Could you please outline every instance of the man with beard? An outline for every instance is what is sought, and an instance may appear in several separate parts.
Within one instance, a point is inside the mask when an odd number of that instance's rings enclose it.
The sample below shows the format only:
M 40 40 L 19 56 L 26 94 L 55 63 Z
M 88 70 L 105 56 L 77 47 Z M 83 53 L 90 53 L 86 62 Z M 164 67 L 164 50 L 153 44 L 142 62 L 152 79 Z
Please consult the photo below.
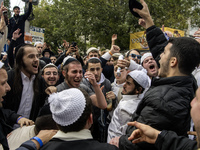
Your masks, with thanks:
M 12 129 L 8 124 L 12 123 L 16 123 L 16 122 L 22 126 L 24 125 L 22 124 L 31 125 L 34 123 L 34 122 L 19 115 L 15 113 L 15 112 L 8 109 L 6 109 L 2 108 L 2 104 L 3 98 L 1 97 L 5 96 L 8 91 L 10 91 L 10 87 L 7 82 L 8 76 L 3 63 L 1 61 L 0 64 L 0 77 L 1 75 L 0 82 L 0 138 L 0 150 L 2 145 L 4 150 L 9 150 L 6 136 L 12 131 Z
M 136 9 L 132 9 L 136 12 L 144 19 L 146 23 L 147 33 L 147 39 L 150 50 L 153 56 L 158 62 L 160 64 L 160 68 L 158 74 L 159 78 L 153 78 L 149 90 L 145 93 L 144 97 L 141 101 L 132 117 L 132 121 L 137 121 L 151 126 L 159 130 L 170 130 L 174 131 L 179 135 L 187 136 L 187 132 L 190 128 L 190 103 L 194 96 L 197 86 L 196 82 L 191 74 L 192 72 L 199 63 L 200 59 L 200 44 L 196 41 L 194 39 L 185 37 L 170 38 L 168 42 L 162 31 L 154 25 L 153 21 L 151 17 L 146 3 L 142 0 L 140 1 L 143 6 L 143 10 Z M 118 138 L 113 139 L 110 143 L 118 145 L 119 143 L 119 148 L 128 150 L 133 149 L 155 149 L 155 146 L 145 142 L 134 144 L 131 143 L 128 139 L 135 127 L 128 127 L 126 131 L 126 135 L 121 136 L 120 139 Z
M 24 117 L 29 118 L 33 120 L 35 120 L 38 114 L 40 107 L 42 107 L 44 103 L 46 94 L 44 93 L 45 88 L 44 86 L 45 84 L 41 77 L 40 75 L 39 77 L 39 63 L 38 52 L 36 48 L 32 45 L 26 44 L 24 46 L 20 47 L 16 55 L 16 61 L 15 68 L 9 71 L 8 74 L 8 84 L 10 85 L 11 89 L 8 93 L 4 98 L 3 107 L 14 111 L 18 114 L 22 115 Z
M 101 61 L 99 58 L 95 57 L 91 57 L 87 62 L 86 65 L 86 69 L 85 78 L 83 78 L 82 82 L 94 92 L 95 92 L 94 88 L 90 81 L 86 78 L 88 73 L 92 73 L 94 76 L 97 83 L 98 85 L 99 83 L 100 87 L 103 87 L 102 91 L 105 97 L 107 92 L 111 91 L 111 84 L 109 80 L 105 78 L 105 77 L 102 72 Z M 94 138 L 95 139 L 101 142 L 106 142 L 107 134 L 106 117 L 107 119 L 108 112 L 107 110 L 103 110 L 98 108 L 99 107 L 94 107 L 94 113 L 93 118 L 94 122 L 92 128 L 92 134 Z M 101 121 L 99 121 L 99 118 L 102 118 Z M 106 126 L 103 126 L 104 125 Z
M 120 101 L 117 107 L 114 111 L 112 119 L 108 129 L 108 136 L 107 141 L 109 144 L 110 139 L 119 136 L 124 135 L 127 127 L 127 121 L 128 123 L 131 119 L 133 113 L 136 109 L 141 99 L 140 99 L 139 95 L 144 92 L 145 88 L 149 87 L 148 77 L 145 72 L 136 70 L 131 72 L 127 75 L 125 84 L 123 85 L 123 89 L 122 91 L 123 97 Z
M 59 75 L 57 66 L 56 66 L 52 63 L 45 65 L 42 70 L 42 76 L 45 81 L 46 85 L 46 87 L 51 86 L 56 86 L 59 79 Z
M 63 69 L 62 74 L 65 78 L 64 82 L 55 87 L 56 86 L 51 86 L 46 89 L 46 93 L 49 94 L 62 91 L 66 89 L 73 88 L 83 88 L 89 95 L 92 101 L 93 105 L 94 105 L 102 109 L 105 109 L 107 106 L 105 98 L 98 84 L 97 83 L 95 78 L 93 74 L 91 73 L 86 73 L 88 74 L 84 77 L 88 78 L 88 79 L 94 88 L 95 93 L 91 91 L 91 89 L 85 85 L 81 83 L 83 77 L 82 66 L 80 62 L 76 59 L 70 56 L 67 56 L 63 61 Z
M 132 144 L 133 143 L 138 143 L 144 141 L 155 145 L 158 150 L 175 150 L 179 149 L 184 150 L 194 150 L 198 148 L 200 148 L 200 120 L 199 116 L 200 110 L 200 88 L 198 88 L 198 90 L 196 92 L 196 96 L 192 101 L 190 104 L 191 106 L 191 116 L 194 122 L 195 127 L 197 135 L 197 141 L 191 140 L 186 137 L 181 136 L 177 136 L 177 134 L 171 131 L 165 131 L 167 130 L 159 131 L 147 125 L 142 124 L 138 122 L 132 122 L 128 123 L 128 125 L 137 127 L 137 130 L 134 130 L 130 137 L 128 138 L 131 142 L 133 140 Z

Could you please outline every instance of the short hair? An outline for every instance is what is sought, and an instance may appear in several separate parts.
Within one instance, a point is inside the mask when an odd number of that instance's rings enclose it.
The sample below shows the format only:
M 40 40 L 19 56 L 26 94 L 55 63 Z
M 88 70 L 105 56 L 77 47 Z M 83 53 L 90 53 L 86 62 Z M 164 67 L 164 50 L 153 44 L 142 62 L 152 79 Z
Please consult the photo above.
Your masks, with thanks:
M 84 90 L 80 88 L 79 89 L 83 94 L 86 100 L 86 105 L 84 110 L 81 116 L 77 121 L 72 124 L 68 126 L 62 126 L 58 124 L 57 125 L 59 129 L 60 130 L 64 132 L 64 133 L 71 132 L 77 132 L 83 129 L 84 129 L 85 126 L 87 121 L 90 116 L 90 115 L 92 112 L 92 102 L 87 92 Z
M 95 64 L 100 63 L 100 66 L 102 64 L 101 60 L 99 58 L 93 57 L 95 58 L 91 58 L 87 61 L 86 66 L 87 70 L 88 68 L 89 63 L 94 63 Z
M 135 50 L 136 51 L 140 54 L 140 51 L 137 49 L 133 49 L 129 50 L 126 57 L 129 57 L 131 51 Z
M 64 66 L 63 65 L 63 70 L 67 71 L 66 72 L 67 74 L 69 67 L 69 65 L 72 64 L 80 64 L 81 66 L 81 64 L 78 60 L 74 60 L 76 61 L 73 61 Z
M 190 75 L 195 68 L 196 67 L 199 65 L 200 61 L 200 44 L 195 40 L 191 38 L 187 37 L 182 37 L 174 38 L 172 37 L 171 39 L 170 37 L 168 42 L 172 44 L 171 48 L 170 49 L 170 57 L 176 57 L 178 62 L 178 67 L 181 73 L 188 75 Z
M 58 128 L 55 121 L 53 120 L 52 115 L 53 114 L 51 114 L 42 116 L 36 118 L 35 124 L 35 128 L 38 133 L 40 130 L 49 130 L 53 129 L 57 130 Z

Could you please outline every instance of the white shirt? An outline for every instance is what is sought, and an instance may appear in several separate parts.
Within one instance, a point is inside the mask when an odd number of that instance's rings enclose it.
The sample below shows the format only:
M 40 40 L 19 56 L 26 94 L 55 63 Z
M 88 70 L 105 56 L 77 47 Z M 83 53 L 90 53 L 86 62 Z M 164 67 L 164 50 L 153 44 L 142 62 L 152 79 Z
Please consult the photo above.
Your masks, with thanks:
M 114 111 L 112 119 L 110 125 L 109 123 L 108 132 L 107 142 L 109 143 L 112 138 L 120 136 L 125 134 L 125 132 L 127 128 L 127 122 L 131 121 L 132 116 L 136 109 L 141 99 L 137 96 L 139 95 L 123 95 L 123 97 L 119 103 L 117 107 Z
M 24 117 L 29 118 L 30 116 L 31 111 L 32 107 L 32 105 L 34 94 L 33 86 L 35 77 L 35 75 L 32 76 L 30 80 L 22 71 L 21 74 L 21 75 L 23 87 L 22 95 L 18 111 L 17 110 L 17 114 L 22 115 Z
M 12 131 L 10 136 L 7 138 L 8 142 L 8 143 L 10 150 L 14 150 L 18 148 L 21 144 L 33 137 L 37 135 L 35 133 L 34 131 L 35 125 L 31 125 L 33 126 L 23 126 L 22 128 L 18 128 Z

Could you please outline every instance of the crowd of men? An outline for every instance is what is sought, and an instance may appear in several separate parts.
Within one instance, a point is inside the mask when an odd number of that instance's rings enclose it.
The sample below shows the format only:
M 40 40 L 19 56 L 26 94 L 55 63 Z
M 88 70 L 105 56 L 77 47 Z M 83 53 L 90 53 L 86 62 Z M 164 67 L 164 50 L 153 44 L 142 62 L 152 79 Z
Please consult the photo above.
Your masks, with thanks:
M 191 150 L 200 148 L 200 117 L 198 117 L 200 112 L 200 89 L 198 89 L 200 78 L 198 71 L 200 62 L 200 45 L 198 39 L 186 37 L 174 37 L 166 38 L 166 34 L 159 28 L 155 26 L 147 5 L 144 0 L 140 0 L 143 7 L 142 9 L 133 8 L 133 11 L 142 17 L 138 23 L 146 29 L 147 40 L 150 51 L 142 54 L 138 49 L 132 49 L 124 53 L 120 53 L 120 47 L 116 45 L 117 35 L 113 34 L 111 41 L 111 48 L 103 52 L 95 47 L 88 48 L 85 57 L 81 56 L 79 52 L 78 43 L 74 42 L 70 43 L 63 40 L 64 51 L 60 50 L 56 56 L 47 43 L 37 42 L 33 45 L 24 43 L 24 23 L 32 10 L 32 0 L 29 0 L 29 10 L 23 15 L 19 15 L 20 10 L 17 6 L 13 8 L 15 14 L 10 20 L 8 27 L 8 35 L 9 47 L 7 52 L 2 52 L 2 58 L 0 65 L 0 148 L 5 150 L 14 149 L 24 150 L 49 149 L 53 150 L 66 148 L 95 150 L 102 149 L 110 150 L 114 149 L 127 150 L 152 150 L 156 149 L 165 150 Z M 4 31 L 5 23 L 3 12 L 7 10 L 1 2 L 0 14 L 1 18 L 0 31 Z M 193 35 L 199 37 L 200 29 Z M 189 139 L 188 134 L 195 135 Z

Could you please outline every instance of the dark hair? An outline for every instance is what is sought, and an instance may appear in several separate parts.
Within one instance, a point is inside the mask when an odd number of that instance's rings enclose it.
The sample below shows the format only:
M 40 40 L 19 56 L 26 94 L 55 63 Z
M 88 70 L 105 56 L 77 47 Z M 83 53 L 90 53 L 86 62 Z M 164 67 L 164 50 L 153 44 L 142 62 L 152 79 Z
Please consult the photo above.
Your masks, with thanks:
M 84 90 L 80 88 L 79 88 L 83 94 L 86 100 L 86 105 L 85 109 L 82 114 L 80 118 L 74 123 L 68 126 L 62 126 L 58 124 L 57 125 L 59 129 L 60 130 L 64 132 L 65 133 L 74 131 L 76 132 L 81 130 L 84 129 L 85 126 L 87 121 L 90 116 L 90 115 L 92 112 L 92 102 L 87 92 Z
M 65 72 L 68 73 L 69 65 L 72 64 L 82 64 L 77 60 L 75 60 L 73 61 L 68 64 L 64 66 L 63 66 L 62 70 L 63 70 L 67 71 Z
M 86 66 L 87 70 L 88 68 L 88 64 L 91 63 L 97 64 L 98 63 L 102 64 L 101 60 L 97 58 L 93 57 L 95 58 L 91 58 L 87 61 Z
M 41 130 L 49 130 L 53 129 L 57 130 L 58 128 L 54 120 L 53 119 L 51 114 L 42 116 L 36 118 L 35 125 L 35 129 L 37 133 Z
M 137 49 L 133 49 L 129 50 L 129 52 L 127 53 L 127 57 L 129 57 L 131 51 L 135 50 L 136 51 L 140 54 L 140 51 Z
M 21 92 L 23 88 L 21 76 L 21 71 L 22 67 L 25 67 L 25 65 L 23 61 L 23 59 L 25 52 L 25 48 L 31 47 L 36 48 L 32 45 L 30 44 L 26 44 L 19 48 L 19 50 L 17 52 L 16 56 L 15 69 L 15 73 L 13 87 L 12 86 L 14 94 L 21 94 Z M 40 73 L 40 67 L 38 67 L 38 74 L 37 73 L 34 81 L 34 97 L 35 96 L 36 96 L 35 94 L 39 94 L 38 85 L 38 81 L 37 83 L 39 76 L 38 78 L 39 71 Z
M 132 80 L 133 79 L 133 82 L 135 85 L 135 89 L 139 91 L 141 90 L 139 89 L 143 89 L 141 91 L 142 94 L 145 89 L 140 85 L 140 84 L 135 81 L 130 75 L 127 75 L 127 79 L 129 76 Z
M 187 37 L 180 37 L 176 38 L 170 38 L 169 41 L 172 45 L 170 49 L 170 57 L 176 57 L 178 62 L 178 67 L 181 73 L 188 75 L 190 75 L 195 68 L 196 67 L 199 65 L 200 61 L 200 44 L 195 40 L 191 38 Z

